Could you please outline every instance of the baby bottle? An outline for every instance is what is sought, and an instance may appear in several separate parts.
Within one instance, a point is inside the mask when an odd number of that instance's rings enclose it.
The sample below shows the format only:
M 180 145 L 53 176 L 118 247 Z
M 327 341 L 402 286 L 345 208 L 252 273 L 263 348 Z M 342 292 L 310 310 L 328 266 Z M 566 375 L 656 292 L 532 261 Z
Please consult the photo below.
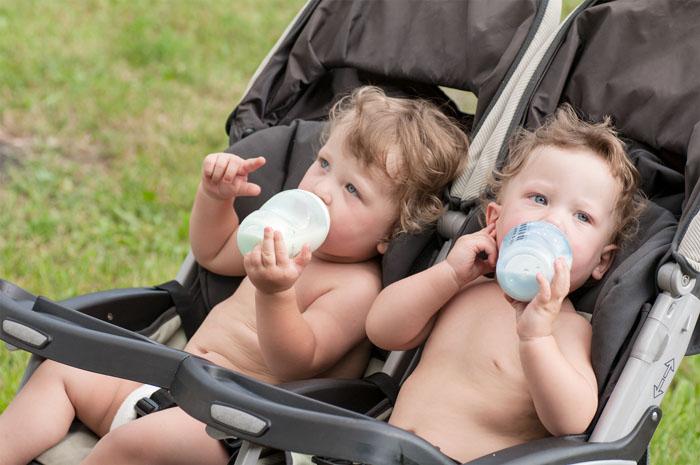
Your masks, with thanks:
M 511 229 L 504 238 L 501 244 L 496 269 L 496 278 L 503 291 L 515 300 L 527 302 L 533 299 L 540 290 L 535 276 L 539 271 L 550 283 L 554 275 L 554 261 L 559 257 L 564 257 L 570 268 L 572 263 L 572 252 L 566 237 L 557 227 L 547 222 L 538 221 L 520 224 Z
M 248 215 L 240 224 L 237 233 L 237 245 L 242 254 L 248 253 L 263 240 L 264 230 L 266 226 L 281 232 L 290 258 L 296 256 L 301 250 L 304 244 L 308 244 L 312 252 L 316 249 L 325 241 L 330 225 L 330 219 L 328 209 L 322 200 L 313 193 L 298 189 L 293 189 L 280 192 L 269 199 L 257 210 Z

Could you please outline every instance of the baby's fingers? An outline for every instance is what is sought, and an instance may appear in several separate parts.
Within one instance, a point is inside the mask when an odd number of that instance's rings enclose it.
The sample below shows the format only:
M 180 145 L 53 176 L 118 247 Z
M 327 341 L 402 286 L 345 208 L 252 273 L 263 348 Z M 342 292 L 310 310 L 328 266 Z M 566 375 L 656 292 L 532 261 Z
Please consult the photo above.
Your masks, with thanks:
M 484 241 L 484 251 L 488 257 L 487 261 L 491 268 L 495 269 L 497 261 L 498 255 L 498 249 L 495 240 L 490 236 L 488 236 L 486 241 Z
M 570 272 L 566 262 L 562 257 L 558 257 L 554 264 L 554 276 L 551 285 L 552 297 L 557 300 L 563 300 L 568 295 L 570 287 Z
M 275 252 L 275 248 L 273 236 L 273 230 L 269 227 L 265 227 L 263 236 L 261 257 L 263 266 L 274 266 L 276 262 Z
M 231 162 L 235 165 L 235 162 L 232 162 L 229 157 L 225 156 L 225 154 L 216 154 L 217 156 L 213 168 L 211 176 L 211 180 L 215 183 L 219 182 L 223 177 L 228 168 L 228 167 Z
M 539 285 L 539 292 L 536 298 L 538 298 L 542 301 L 547 302 L 551 299 L 552 295 L 550 284 L 547 280 L 542 273 L 537 273 L 536 278 Z
M 252 183 L 246 181 L 239 177 L 233 184 L 236 190 L 236 196 L 255 196 L 259 195 L 261 191 L 261 187 L 259 185 Z M 237 180 L 240 179 L 240 181 Z
M 289 260 L 288 253 L 283 237 L 280 231 L 274 231 L 274 247 L 276 263 L 280 266 L 284 267 L 288 264 Z
M 229 160 L 229 161 L 223 174 L 223 181 L 229 183 L 233 183 L 238 173 L 239 169 L 239 164 L 233 160 Z
M 258 169 L 263 166 L 266 162 L 265 158 L 261 156 L 258 157 L 244 160 L 239 169 L 239 174 L 246 175 Z
M 218 158 L 220 154 L 218 153 L 214 153 L 206 156 L 203 162 L 203 174 L 207 177 L 211 178 L 213 174 L 215 166 L 216 166 Z
M 474 236 L 473 248 L 473 252 L 475 255 L 475 263 L 477 266 L 488 265 L 488 272 L 495 268 L 497 262 L 498 252 L 495 240 L 487 234 L 479 234 Z M 481 265 L 477 260 L 481 260 Z
M 261 245 L 256 245 L 251 251 L 243 256 L 244 267 L 247 273 L 256 268 L 260 267 L 262 262 L 261 257 Z

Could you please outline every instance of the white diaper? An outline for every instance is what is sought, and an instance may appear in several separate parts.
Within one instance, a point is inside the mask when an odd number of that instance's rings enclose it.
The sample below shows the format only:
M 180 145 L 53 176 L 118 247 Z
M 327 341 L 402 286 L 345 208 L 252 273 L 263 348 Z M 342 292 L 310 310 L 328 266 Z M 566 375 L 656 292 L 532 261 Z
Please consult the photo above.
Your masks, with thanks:
M 137 402 L 144 397 L 149 397 L 156 391 L 160 389 L 159 387 L 146 384 L 143 384 L 130 393 L 124 400 L 116 413 L 110 426 L 110 432 L 116 428 L 137 419 L 135 408 Z

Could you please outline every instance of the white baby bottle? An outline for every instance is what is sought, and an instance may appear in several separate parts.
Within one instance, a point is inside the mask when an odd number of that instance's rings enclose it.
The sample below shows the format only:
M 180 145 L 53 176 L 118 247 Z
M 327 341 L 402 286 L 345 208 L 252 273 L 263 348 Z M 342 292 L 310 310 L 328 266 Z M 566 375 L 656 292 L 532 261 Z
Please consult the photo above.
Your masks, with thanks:
M 565 236 L 557 227 L 550 223 L 541 221 L 520 224 L 509 231 L 504 238 L 501 244 L 496 269 L 496 278 L 503 291 L 512 298 L 519 301 L 527 302 L 533 299 L 540 289 L 535 276 L 539 271 L 550 283 L 554 275 L 554 262 L 559 257 L 564 257 L 570 268 L 572 263 L 572 254 L 570 246 Z
M 280 192 L 269 199 L 257 210 L 251 213 L 240 223 L 237 233 L 237 245 L 242 254 L 246 254 L 262 241 L 265 227 L 269 226 L 273 229 L 281 232 L 290 258 L 296 256 L 301 250 L 304 244 L 308 244 L 312 252 L 325 241 L 330 225 L 330 218 L 328 210 L 323 201 L 313 193 L 299 189 L 293 189 Z

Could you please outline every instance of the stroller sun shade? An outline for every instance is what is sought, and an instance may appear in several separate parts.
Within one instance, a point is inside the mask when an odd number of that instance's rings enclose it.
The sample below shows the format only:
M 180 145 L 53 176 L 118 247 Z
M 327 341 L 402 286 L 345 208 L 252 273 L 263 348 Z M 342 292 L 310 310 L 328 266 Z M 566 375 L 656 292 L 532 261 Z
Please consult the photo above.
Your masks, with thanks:
M 531 0 L 504 1 L 474 0 L 421 1 L 417 0 L 384 0 L 327 2 L 311 0 L 297 21 L 264 62 L 246 94 L 227 121 L 226 127 L 231 143 L 261 128 L 291 123 L 295 119 L 313 120 L 325 118 L 331 105 L 338 97 L 363 84 L 380 85 L 391 93 L 445 100 L 437 85 L 473 92 L 479 99 L 475 117 L 478 122 L 500 90 L 502 82 L 511 75 L 524 48 L 533 37 L 542 21 L 548 3 Z

